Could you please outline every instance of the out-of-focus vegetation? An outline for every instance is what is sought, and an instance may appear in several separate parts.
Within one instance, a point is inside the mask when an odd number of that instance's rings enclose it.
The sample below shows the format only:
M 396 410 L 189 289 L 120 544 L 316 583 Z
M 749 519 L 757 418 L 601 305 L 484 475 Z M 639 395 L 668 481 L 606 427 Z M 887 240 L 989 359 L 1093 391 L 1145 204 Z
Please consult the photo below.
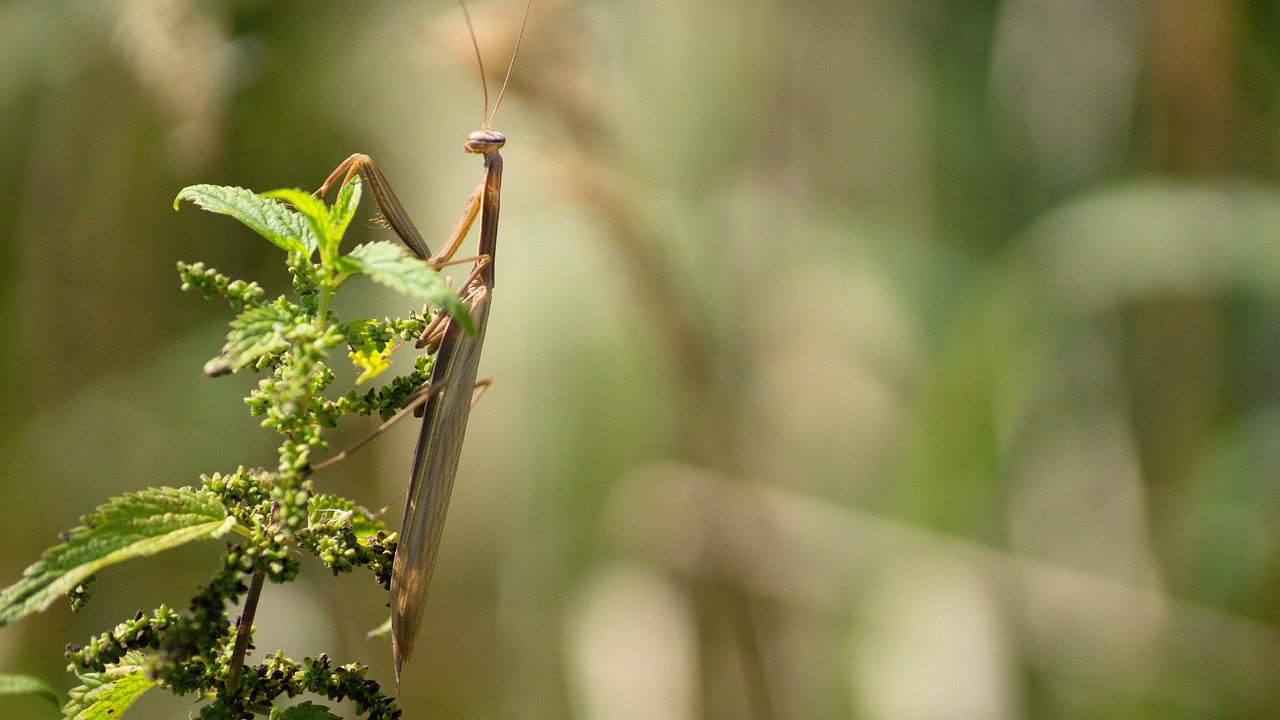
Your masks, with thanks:
M 667 719 L 1271 717 L 1280 700 L 1280 152 L 1280 15 L 1272 2 L 1013 0 L 1003 2 L 537 1 L 497 128 L 509 137 L 497 290 L 484 367 L 496 382 L 474 413 L 422 635 L 406 674 L 405 717 Z M 195 182 L 312 189 L 353 150 L 374 155 L 428 237 L 443 238 L 482 167 L 460 149 L 483 107 L 469 39 L 456 4 L 414 1 L 273 3 L 251 0 L 8 0 L 0 5 L 0 498 L 5 510 L 3 584 L 107 495 L 271 459 L 269 438 L 243 410 L 244 378 L 206 380 L 199 369 L 222 346 L 220 310 L 179 292 L 174 262 L 194 259 L 287 289 L 265 242 L 200 212 L 170 210 L 176 190 Z M 139 608 L 181 601 L 210 570 L 217 548 L 198 548 L 105 573 L 81 616 L 59 608 L 0 632 L 0 669 L 67 683 L 60 650 Z M 310 580 L 264 593 L 257 645 L 302 655 L 327 649 L 391 675 L 388 643 L 362 639 L 387 613 L 373 585 L 310 566 Z M 391 502 L 406 482 L 415 431 L 405 426 L 319 480 L 374 507 Z M 494 93 L 524 10 L 515 0 L 472 6 Z M 3 700 L 0 717 L 47 717 L 40 700 Z M 138 717 L 183 717 L 184 702 L 142 701 Z M 367 308 L 407 302 L 369 287 Z

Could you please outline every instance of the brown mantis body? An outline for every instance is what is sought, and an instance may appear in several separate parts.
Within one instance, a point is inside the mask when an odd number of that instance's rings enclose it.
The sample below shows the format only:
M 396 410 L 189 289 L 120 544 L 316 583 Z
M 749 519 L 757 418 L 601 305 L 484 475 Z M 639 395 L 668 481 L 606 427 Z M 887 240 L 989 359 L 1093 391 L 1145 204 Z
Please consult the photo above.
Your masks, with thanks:
M 419 629 L 469 417 L 489 313 L 493 285 L 503 160 L 498 152 L 505 142 L 504 136 L 489 129 L 493 115 L 487 112 L 483 129 L 469 134 L 464 150 L 484 156 L 485 178 L 466 204 L 447 242 L 433 256 L 379 169 L 367 155 L 355 154 L 339 165 L 322 186 L 322 194 L 341 176 L 345 182 L 362 170 L 383 217 L 413 254 L 438 269 L 448 263 L 456 253 L 477 216 L 480 220 L 480 240 L 475 265 L 459 292 L 471 315 L 477 332 L 469 334 L 462 326 L 445 318 L 432 322 L 424 332 L 417 345 L 438 347 L 424 395 L 423 423 L 415 453 L 405 514 L 390 582 L 393 652 L 398 692 L 401 669 L 410 656 Z M 502 101 L 501 92 L 492 114 Z

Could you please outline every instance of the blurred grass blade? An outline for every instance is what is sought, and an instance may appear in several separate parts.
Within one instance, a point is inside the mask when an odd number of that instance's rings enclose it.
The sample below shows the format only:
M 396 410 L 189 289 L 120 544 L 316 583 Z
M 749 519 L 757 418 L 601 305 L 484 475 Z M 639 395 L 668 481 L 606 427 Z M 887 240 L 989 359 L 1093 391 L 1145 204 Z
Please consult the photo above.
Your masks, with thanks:
M 6 675 L 0 675 L 0 695 L 35 695 L 49 700 L 56 707 L 62 707 L 63 700 L 59 693 L 50 686 L 37 678 L 24 675 Z
M 392 630 L 392 618 L 389 616 L 382 624 L 366 633 L 366 640 L 370 640 L 378 638 L 390 637 Z

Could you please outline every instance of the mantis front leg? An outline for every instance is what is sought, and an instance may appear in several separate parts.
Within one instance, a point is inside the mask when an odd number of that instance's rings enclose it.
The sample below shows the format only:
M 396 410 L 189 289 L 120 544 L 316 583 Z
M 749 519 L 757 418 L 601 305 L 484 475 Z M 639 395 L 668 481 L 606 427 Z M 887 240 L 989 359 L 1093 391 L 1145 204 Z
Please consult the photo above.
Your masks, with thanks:
M 340 177 L 344 185 L 358 173 L 363 172 L 379 211 L 390 227 L 415 256 L 438 269 L 450 263 L 477 218 L 481 207 L 485 183 L 481 183 L 466 201 L 452 230 L 438 253 L 432 255 L 424 239 L 405 210 L 385 177 L 371 157 L 362 153 L 355 153 L 342 162 L 330 175 L 317 192 L 323 197 Z

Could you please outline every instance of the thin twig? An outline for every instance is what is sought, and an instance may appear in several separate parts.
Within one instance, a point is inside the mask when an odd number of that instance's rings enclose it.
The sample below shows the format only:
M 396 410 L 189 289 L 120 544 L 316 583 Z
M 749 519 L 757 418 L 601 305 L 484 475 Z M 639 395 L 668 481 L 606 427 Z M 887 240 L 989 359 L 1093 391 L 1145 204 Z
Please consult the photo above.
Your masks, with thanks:
M 244 608 L 238 624 L 236 642 L 230 661 L 226 687 L 230 691 L 235 691 L 238 686 L 245 657 L 251 635 L 252 624 L 265 579 L 265 571 L 259 569 L 253 575 L 245 602 Z

